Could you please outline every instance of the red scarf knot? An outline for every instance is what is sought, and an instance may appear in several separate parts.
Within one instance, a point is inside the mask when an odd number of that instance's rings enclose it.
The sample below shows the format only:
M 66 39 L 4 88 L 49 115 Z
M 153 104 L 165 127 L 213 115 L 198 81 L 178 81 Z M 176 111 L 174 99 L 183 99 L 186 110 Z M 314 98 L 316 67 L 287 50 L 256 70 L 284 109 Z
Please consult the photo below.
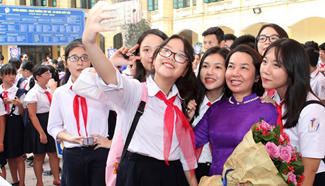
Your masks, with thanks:
M 173 135 L 175 115 L 176 112 L 176 119 L 175 126 L 176 134 L 178 141 L 183 153 L 186 160 L 187 164 L 190 169 L 194 169 L 196 164 L 195 143 L 195 139 L 193 131 L 184 114 L 178 107 L 173 104 L 177 96 L 175 96 L 167 100 L 166 96 L 160 91 L 155 95 L 167 105 L 164 115 L 164 159 L 167 165 L 169 165 L 168 158 L 170 153 Z
M 5 109 L 9 115 L 10 112 L 10 105 L 9 104 L 5 104 Z M 4 100 L 6 98 L 8 98 L 8 91 L 3 91 L 3 96 Z

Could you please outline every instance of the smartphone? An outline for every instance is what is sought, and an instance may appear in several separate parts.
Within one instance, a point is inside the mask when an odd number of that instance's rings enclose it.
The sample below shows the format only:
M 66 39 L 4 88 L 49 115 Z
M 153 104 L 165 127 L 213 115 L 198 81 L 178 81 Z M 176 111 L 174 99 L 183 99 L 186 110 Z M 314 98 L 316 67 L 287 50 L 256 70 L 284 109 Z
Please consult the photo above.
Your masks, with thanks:
M 83 138 L 83 146 L 90 146 L 94 145 L 94 137 L 87 137 Z
M 109 8 L 107 11 L 107 13 L 111 14 L 111 19 L 102 21 L 101 24 L 112 29 L 113 30 L 118 30 L 122 25 L 129 24 L 134 24 L 140 21 L 142 16 L 141 7 L 140 3 L 137 1 L 126 1 L 124 2 L 114 3 L 110 4 L 105 2 L 99 2 L 97 3 L 102 3 L 102 6 L 108 6 Z

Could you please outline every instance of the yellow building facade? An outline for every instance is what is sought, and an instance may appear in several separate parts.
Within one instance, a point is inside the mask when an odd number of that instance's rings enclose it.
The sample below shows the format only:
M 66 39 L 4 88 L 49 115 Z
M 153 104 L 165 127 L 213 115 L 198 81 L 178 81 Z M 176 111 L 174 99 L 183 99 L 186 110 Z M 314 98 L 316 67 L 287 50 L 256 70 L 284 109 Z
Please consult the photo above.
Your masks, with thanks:
M 324 10 L 325 4 L 325 0 L 135 0 L 141 4 L 142 18 L 147 19 L 150 23 L 152 28 L 157 28 L 169 35 L 176 34 L 180 34 L 187 38 L 192 44 L 203 41 L 201 33 L 208 28 L 214 26 L 219 26 L 227 33 L 232 33 L 238 36 L 246 34 L 256 35 L 261 25 L 268 23 L 276 23 L 285 29 L 291 38 L 295 39 L 302 42 L 313 40 L 319 43 L 325 42 L 325 15 Z M 40 6 L 60 8 L 73 8 L 84 9 L 86 13 L 85 17 L 87 17 L 87 13 L 89 9 L 97 0 L 0 0 L 0 5 L 31 6 L 41 2 L 45 4 Z M 122 38 L 121 30 L 117 30 L 113 32 L 101 33 L 98 39 L 98 44 L 102 43 L 102 47 L 107 53 L 107 48 L 116 48 L 121 46 Z M 64 55 L 64 46 L 50 46 L 53 58 Z M 2 46 L 1 51 L 7 61 L 9 56 L 8 49 L 16 46 Z M 115 3 L 125 1 L 123 0 L 104 0 L 110 3 Z M 254 8 L 258 12 L 253 12 Z
M 325 42 L 325 15 L 324 10 L 325 4 L 325 0 L 219 0 L 215 2 L 207 0 L 190 0 L 186 1 L 174 0 L 141 0 L 142 10 L 142 16 L 150 22 L 152 28 L 157 28 L 163 31 L 169 35 L 174 34 L 181 34 L 193 43 L 204 41 L 201 34 L 208 28 L 214 26 L 218 26 L 222 28 L 225 33 L 231 33 L 237 36 L 245 34 L 250 34 L 256 36 L 259 29 L 263 24 L 270 23 L 276 23 L 285 29 L 291 38 L 298 40 L 299 42 L 303 42 L 312 40 L 321 43 Z M 108 37 L 107 46 L 114 47 L 114 43 Z M 182 6 L 175 7 L 175 3 Z M 153 3 L 156 8 L 150 7 Z M 109 35 L 114 36 L 117 32 Z M 253 12 L 254 9 L 260 12 Z

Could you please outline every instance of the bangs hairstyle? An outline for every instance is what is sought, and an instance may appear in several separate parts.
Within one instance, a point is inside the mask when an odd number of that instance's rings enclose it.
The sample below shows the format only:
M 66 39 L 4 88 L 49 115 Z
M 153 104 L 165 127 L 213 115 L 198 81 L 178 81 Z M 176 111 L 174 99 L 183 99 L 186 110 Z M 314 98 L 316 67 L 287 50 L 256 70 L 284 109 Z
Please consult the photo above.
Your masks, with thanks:
M 36 65 L 33 69 L 33 78 L 30 79 L 29 85 L 30 89 L 29 90 L 33 88 L 35 84 L 36 76 L 40 76 L 44 73 L 51 70 L 50 69 L 47 65 Z
M 197 83 L 195 75 L 192 68 L 192 63 L 194 60 L 194 50 L 192 46 L 187 40 L 182 37 L 178 35 L 172 35 L 172 36 L 162 42 L 158 49 L 154 51 L 153 57 L 153 61 L 155 60 L 158 54 L 163 47 L 167 45 L 170 40 L 176 39 L 180 40 L 183 44 L 184 48 L 184 52 L 187 59 L 186 67 L 185 71 L 187 71 L 185 75 L 178 78 L 175 83 L 181 96 L 185 101 L 182 102 L 182 108 L 184 113 L 186 117 L 188 116 L 185 110 L 187 106 L 187 104 L 191 99 L 195 99 L 195 97 L 197 94 Z
M 200 61 L 197 78 L 198 86 L 198 92 L 196 100 L 197 105 L 196 108 L 200 108 L 200 106 L 203 101 L 204 97 L 206 94 L 207 90 L 202 82 L 200 77 L 202 65 L 206 57 L 210 56 L 208 55 L 218 54 L 224 59 L 225 63 L 225 68 L 226 66 L 226 59 L 229 52 L 227 49 L 218 47 L 212 47 L 206 51 L 202 57 L 201 61 Z M 195 114 L 195 116 L 198 116 L 199 114 L 200 109 L 196 109 Z M 226 86 L 226 84 L 223 85 Z
M 261 27 L 256 37 L 255 44 L 255 48 L 257 51 L 258 47 L 257 49 L 258 38 L 263 30 L 268 27 L 270 27 L 274 29 L 277 33 L 279 36 L 279 38 L 289 38 L 287 33 L 283 28 L 276 24 L 270 23 L 272 24 L 266 24 Z
M 47 65 L 36 65 L 33 69 L 33 76 L 36 80 L 36 76 L 40 76 L 44 73 L 51 70 L 50 69 Z
M 16 67 L 12 64 L 10 63 L 6 63 L 8 64 L 5 64 L 1 67 L 0 72 L 0 74 L 1 76 L 6 75 L 17 75 L 17 71 Z
M 230 51 L 230 52 L 227 57 L 226 62 L 226 67 L 228 67 L 229 61 L 232 55 L 237 52 L 240 52 L 248 54 L 252 59 L 254 61 L 252 61 L 255 68 L 255 78 L 259 77 L 258 78 L 258 82 L 254 82 L 252 89 L 252 93 L 256 93 L 258 97 L 259 96 L 262 96 L 264 92 L 264 88 L 262 87 L 262 83 L 260 75 L 260 66 L 263 58 L 262 57 L 256 50 L 247 45 L 243 44 L 239 45 L 237 47 Z M 225 92 L 226 93 L 232 92 L 231 91 L 227 86 Z M 232 93 L 231 94 L 232 96 Z
M 72 41 L 67 45 L 67 46 L 65 50 L 65 60 L 66 64 L 69 56 L 69 54 L 74 48 L 81 47 L 85 49 L 84 45 L 83 44 L 81 39 L 76 39 Z M 69 79 L 71 74 L 68 68 L 65 68 L 65 75 L 62 80 L 61 85 L 62 85 L 68 82 Z
M 284 67 L 288 75 L 287 86 L 287 90 L 285 94 L 285 100 L 286 112 L 281 119 L 286 119 L 286 123 L 283 128 L 292 128 L 297 124 L 301 110 L 302 110 L 307 97 L 308 92 L 311 92 L 310 85 L 309 59 L 302 45 L 298 42 L 292 39 L 283 38 L 272 43 L 266 50 L 264 56 L 271 48 L 275 48 L 275 56 L 276 60 L 280 65 Z
M 21 67 L 23 70 L 27 70 L 31 72 L 32 72 L 32 71 L 34 67 L 34 66 L 33 62 L 29 61 L 24 61 L 26 62 L 23 62 Z
M 137 44 L 139 44 L 139 46 L 136 50 L 134 54 L 137 56 L 140 56 L 140 49 L 142 41 L 149 35 L 154 35 L 160 37 L 163 41 L 167 39 L 168 37 L 165 33 L 157 29 L 151 29 L 142 33 L 142 34 L 138 39 Z M 141 60 L 136 60 L 136 69 L 135 73 L 134 78 L 140 81 L 141 82 L 145 82 L 146 80 L 146 70 L 143 65 L 142 66 Z

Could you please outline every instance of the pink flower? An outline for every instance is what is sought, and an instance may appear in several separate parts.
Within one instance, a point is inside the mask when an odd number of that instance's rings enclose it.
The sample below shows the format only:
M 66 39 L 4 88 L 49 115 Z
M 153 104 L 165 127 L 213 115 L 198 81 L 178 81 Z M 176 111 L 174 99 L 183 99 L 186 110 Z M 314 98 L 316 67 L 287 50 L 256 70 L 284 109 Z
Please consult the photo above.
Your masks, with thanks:
M 271 142 L 267 142 L 265 146 L 266 150 L 272 159 L 273 158 L 278 158 L 280 156 L 279 147 L 275 144 Z
M 279 149 L 280 157 L 283 161 L 288 163 L 291 159 L 291 147 L 285 146 L 279 146 Z
M 288 178 L 288 182 L 290 180 L 293 184 L 297 185 L 296 175 L 291 171 L 287 174 Z
M 266 131 L 271 131 L 273 129 L 272 126 L 263 120 L 262 120 L 260 124 L 260 127 L 264 129 L 266 129 Z
M 291 149 L 291 153 L 294 153 L 295 152 L 295 148 L 289 143 L 287 144 L 287 148 Z

